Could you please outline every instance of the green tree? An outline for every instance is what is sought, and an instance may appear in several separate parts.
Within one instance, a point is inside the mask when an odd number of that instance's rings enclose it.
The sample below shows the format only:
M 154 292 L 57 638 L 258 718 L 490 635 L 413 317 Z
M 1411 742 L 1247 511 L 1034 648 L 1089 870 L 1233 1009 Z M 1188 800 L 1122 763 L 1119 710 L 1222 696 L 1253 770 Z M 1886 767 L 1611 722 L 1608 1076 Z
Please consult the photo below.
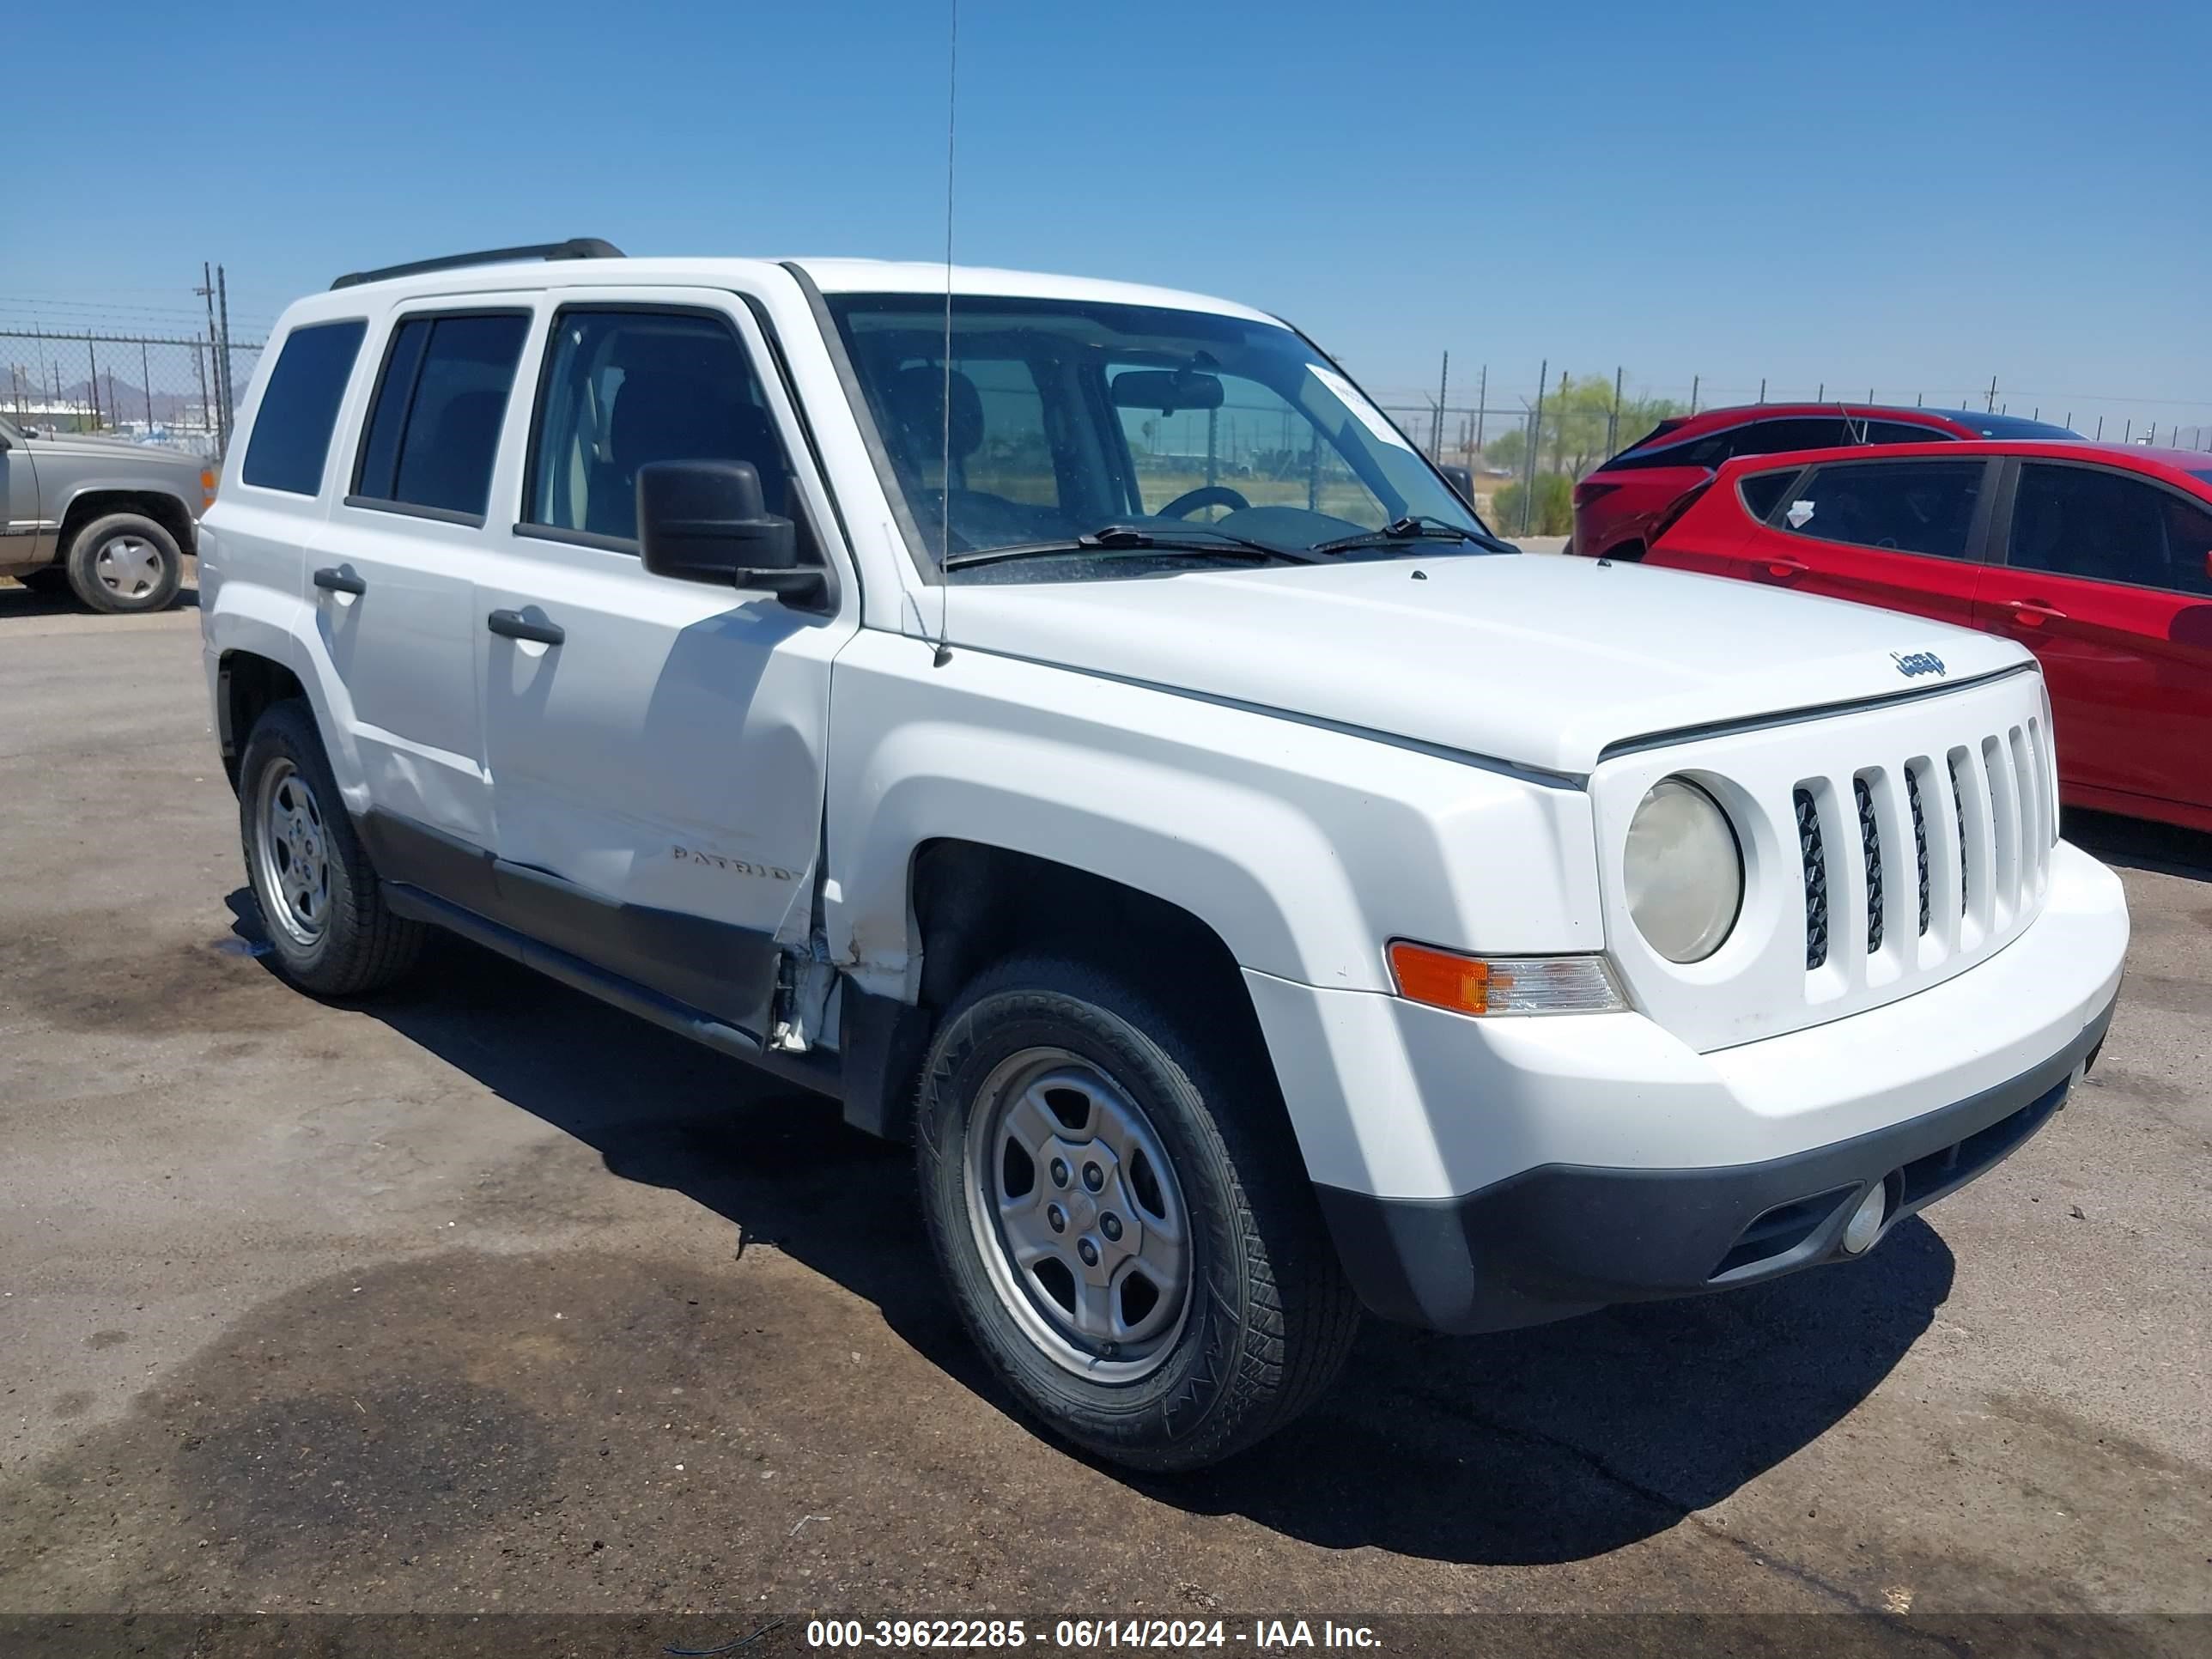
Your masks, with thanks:
M 1572 483 L 1566 474 L 1552 471 L 1538 472 L 1528 523 L 1524 531 L 1522 520 L 1525 486 L 1518 481 L 1506 485 L 1492 497 L 1492 527 L 1507 537 L 1521 534 L 1553 536 L 1569 534 L 1572 528 Z

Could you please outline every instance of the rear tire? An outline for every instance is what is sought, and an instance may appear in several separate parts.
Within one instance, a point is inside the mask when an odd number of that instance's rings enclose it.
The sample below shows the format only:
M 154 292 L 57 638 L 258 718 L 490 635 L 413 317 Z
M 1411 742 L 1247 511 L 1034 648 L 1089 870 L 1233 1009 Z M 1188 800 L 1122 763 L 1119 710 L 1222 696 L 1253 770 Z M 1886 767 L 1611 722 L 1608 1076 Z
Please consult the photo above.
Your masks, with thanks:
M 73 538 L 64 561 L 68 583 L 81 603 L 95 611 L 126 614 L 161 611 L 176 602 L 183 574 L 181 550 L 171 534 L 155 520 L 137 514 L 119 513 L 102 517 L 84 526 Z
M 1011 960 L 978 977 L 949 1011 L 929 1054 L 917 1108 L 917 1160 L 923 1207 L 933 1247 L 968 1331 L 1024 1407 L 1053 1431 L 1099 1456 L 1139 1470 L 1182 1471 L 1214 1464 L 1286 1425 L 1319 1399 L 1336 1377 L 1359 1327 L 1359 1307 L 1340 1271 L 1264 1058 L 1232 1042 L 1197 1042 L 1129 982 L 1079 963 L 1037 955 Z
M 423 944 L 424 927 L 392 914 L 384 902 L 379 881 L 345 809 L 308 705 L 296 697 L 271 705 L 254 724 L 241 757 L 239 791 L 242 845 L 249 882 L 263 916 L 272 958 L 284 979 L 319 997 L 346 997 L 380 989 L 401 977 L 414 963 Z

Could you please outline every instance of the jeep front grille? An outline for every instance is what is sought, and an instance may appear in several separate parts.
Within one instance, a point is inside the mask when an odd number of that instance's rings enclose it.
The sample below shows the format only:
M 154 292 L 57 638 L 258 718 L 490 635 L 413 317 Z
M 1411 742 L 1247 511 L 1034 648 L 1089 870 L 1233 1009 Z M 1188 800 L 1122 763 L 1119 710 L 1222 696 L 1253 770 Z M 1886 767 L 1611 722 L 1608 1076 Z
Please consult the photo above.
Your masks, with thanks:
M 1806 966 L 1808 972 L 1823 966 L 1827 957 L 1828 923 L 1825 850 L 1816 804 L 1811 792 L 1801 787 L 1795 791 L 1794 800 L 1804 885 L 1806 922 Z
M 1848 797 L 1838 776 L 1804 779 L 1791 792 L 1805 893 L 1805 970 L 1814 974 L 1828 963 L 1840 945 L 1830 896 L 1846 878 L 1832 860 L 1837 830 L 1847 823 L 1856 832 L 1840 844 L 1855 847 L 1863 903 L 1851 905 L 1848 941 L 1870 957 L 1881 954 L 1887 941 L 1904 938 L 1905 919 L 1890 912 L 1907 878 L 1916 896 L 1913 937 L 1906 956 L 1930 963 L 1959 949 L 1961 938 L 1984 937 L 2005 926 L 2038 897 L 2046 879 L 2056 825 L 2045 731 L 2032 719 L 1943 753 L 1872 765 L 1850 774 Z M 1929 817 L 1944 796 L 1924 786 L 1936 780 L 1938 764 L 1948 780 L 1957 881 L 1937 903 Z M 1904 863 L 1899 807 L 1911 830 L 1911 864 Z

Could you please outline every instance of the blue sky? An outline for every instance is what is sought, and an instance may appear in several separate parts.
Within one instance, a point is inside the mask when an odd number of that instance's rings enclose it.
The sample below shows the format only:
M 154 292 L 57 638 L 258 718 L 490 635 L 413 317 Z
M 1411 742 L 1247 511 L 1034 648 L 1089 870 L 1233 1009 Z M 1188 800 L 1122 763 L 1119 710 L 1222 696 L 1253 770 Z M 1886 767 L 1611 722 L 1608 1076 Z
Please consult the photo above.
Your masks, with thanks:
M 1909 4 L 1754 5 L 1154 3 L 1084 5 L 964 0 L 961 21 L 957 252 L 963 260 L 1134 278 L 1231 295 L 1291 315 L 1386 398 L 1414 398 L 1451 350 L 1456 403 L 1486 361 L 1494 406 L 1533 389 L 1540 360 L 1588 374 L 1625 365 L 1632 385 L 1714 402 L 1755 392 L 1956 395 L 1994 374 L 2013 410 L 2212 424 L 2212 6 Z M 574 3 L 176 5 L 119 1 L 10 9 L 12 183 L 0 237 L 0 325 L 185 326 L 202 258 L 228 266 L 235 322 L 252 326 L 343 270 L 470 246 L 597 234 L 637 252 L 938 254 L 943 243 L 945 9 L 942 4 Z

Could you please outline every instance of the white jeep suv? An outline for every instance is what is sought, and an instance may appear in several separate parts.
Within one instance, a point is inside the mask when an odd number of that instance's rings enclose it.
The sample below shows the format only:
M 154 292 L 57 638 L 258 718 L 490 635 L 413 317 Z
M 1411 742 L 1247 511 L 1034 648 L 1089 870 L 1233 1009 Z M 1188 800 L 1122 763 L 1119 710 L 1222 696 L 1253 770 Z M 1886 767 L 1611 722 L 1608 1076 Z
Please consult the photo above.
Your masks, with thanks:
M 1906 617 L 1625 564 L 1525 556 L 1499 541 L 1324 353 L 1272 315 L 1195 295 L 1065 277 L 862 262 L 629 259 L 587 241 L 368 272 L 289 308 L 242 410 L 240 454 L 200 533 L 205 659 L 252 882 L 282 971 L 310 993 L 353 996 L 401 975 L 434 924 L 839 1101 L 851 1122 L 915 1144 L 928 1231 L 965 1323 L 1015 1394 L 1058 1432 L 1104 1456 L 1155 1469 L 1206 1464 L 1279 1428 L 1328 1386 L 1365 1308 L 1449 1331 L 1497 1330 L 1628 1300 L 1708 1292 L 1855 1255 L 2033 1135 L 2096 1054 L 2118 990 L 2129 923 L 2115 877 L 2059 838 L 2049 706 L 2033 658 L 2012 644 Z

